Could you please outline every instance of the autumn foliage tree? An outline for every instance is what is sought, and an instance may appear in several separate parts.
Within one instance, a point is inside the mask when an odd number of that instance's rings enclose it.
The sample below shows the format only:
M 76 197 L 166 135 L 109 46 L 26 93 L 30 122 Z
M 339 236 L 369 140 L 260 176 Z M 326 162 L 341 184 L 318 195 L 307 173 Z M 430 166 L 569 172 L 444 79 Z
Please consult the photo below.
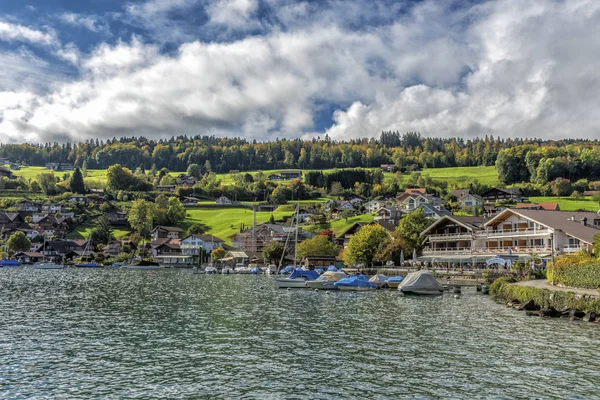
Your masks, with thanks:
M 383 244 L 388 234 L 388 233 L 382 226 L 375 224 L 363 226 L 350 240 L 347 248 L 344 254 L 346 264 L 363 264 L 367 266 L 371 266 L 375 260 L 375 256 Z

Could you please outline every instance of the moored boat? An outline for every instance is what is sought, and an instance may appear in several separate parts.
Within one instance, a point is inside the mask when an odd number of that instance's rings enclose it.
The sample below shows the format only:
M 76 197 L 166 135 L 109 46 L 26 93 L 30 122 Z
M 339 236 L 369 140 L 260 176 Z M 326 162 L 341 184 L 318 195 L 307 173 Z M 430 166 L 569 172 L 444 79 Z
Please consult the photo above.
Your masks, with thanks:
M 80 268 L 103 268 L 103 265 L 102 265 L 92 262 L 88 263 L 85 263 L 75 264 L 75 267 Z
M 213 267 L 209 266 L 210 267 L 206 267 L 204 271 L 205 274 L 217 274 L 217 269 Z
M 316 271 L 312 270 L 296 269 L 286 278 L 281 278 L 277 279 L 277 288 L 307 288 L 306 283 L 309 281 L 313 281 L 317 279 L 319 275 Z
M 400 284 L 403 280 L 404 278 L 401 276 L 393 276 L 387 278 L 386 283 L 387 287 L 390 288 L 397 289 Z
M 124 268 L 128 270 L 160 270 L 161 268 L 159 264 L 159 263 L 153 261 L 143 260 L 139 262 L 134 264 L 127 265 L 122 268 Z
M 15 260 L 3 258 L 4 259 L 0 260 L 0 268 L 9 267 L 19 267 L 23 264 L 17 260 Z
M 377 288 L 381 288 L 387 285 L 387 278 L 385 275 L 381 274 L 377 274 L 375 275 L 369 279 L 369 282 L 371 282 L 377 286 Z
M 444 290 L 443 286 L 438 282 L 430 271 L 425 270 L 421 270 L 409 273 L 399 286 L 398 288 L 403 294 L 422 295 L 442 295 Z
M 230 267 L 228 266 L 224 266 L 221 271 L 221 274 L 227 274 L 225 275 L 234 274 L 234 270 Z
M 375 284 L 369 281 L 368 277 L 364 275 L 353 275 L 346 278 L 342 279 L 333 284 L 340 290 L 345 291 L 364 291 L 373 290 L 377 288 Z
M 348 275 L 343 272 L 329 271 L 325 272 L 315 280 L 306 282 L 306 287 L 308 288 L 322 290 L 338 290 L 334 283 L 340 280 L 348 277 Z
M 32 266 L 33 269 L 64 269 L 64 265 L 60 264 L 57 264 L 53 262 L 37 262 L 39 263 L 34 263 Z

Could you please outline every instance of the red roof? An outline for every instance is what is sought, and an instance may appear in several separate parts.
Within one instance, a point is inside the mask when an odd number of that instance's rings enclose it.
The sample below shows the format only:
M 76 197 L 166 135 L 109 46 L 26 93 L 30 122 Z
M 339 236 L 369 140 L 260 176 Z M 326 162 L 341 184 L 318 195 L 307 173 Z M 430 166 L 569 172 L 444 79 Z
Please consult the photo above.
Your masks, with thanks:
M 549 211 L 556 211 L 560 210 L 558 203 L 554 202 L 547 202 L 545 203 L 520 203 L 515 206 L 515 208 L 520 209 L 539 209 Z
M 405 191 L 406 194 L 413 194 L 415 193 L 426 194 L 426 188 L 407 188 Z

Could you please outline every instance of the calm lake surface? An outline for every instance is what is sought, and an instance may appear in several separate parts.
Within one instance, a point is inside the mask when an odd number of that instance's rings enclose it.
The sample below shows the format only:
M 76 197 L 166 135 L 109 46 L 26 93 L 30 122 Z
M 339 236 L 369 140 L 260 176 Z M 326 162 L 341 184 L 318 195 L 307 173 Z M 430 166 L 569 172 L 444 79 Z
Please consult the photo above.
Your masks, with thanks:
M 497 304 L 471 289 L 458 300 L 449 295 L 438 298 L 401 297 L 398 291 L 379 291 L 371 293 L 318 292 L 306 290 L 276 290 L 273 279 L 265 276 L 193 276 L 189 271 L 41 270 L 0 268 L 0 399 L 51 398 L 170 398 L 292 399 L 477 398 L 570 398 L 587 399 L 600 398 L 600 325 L 530 317 Z

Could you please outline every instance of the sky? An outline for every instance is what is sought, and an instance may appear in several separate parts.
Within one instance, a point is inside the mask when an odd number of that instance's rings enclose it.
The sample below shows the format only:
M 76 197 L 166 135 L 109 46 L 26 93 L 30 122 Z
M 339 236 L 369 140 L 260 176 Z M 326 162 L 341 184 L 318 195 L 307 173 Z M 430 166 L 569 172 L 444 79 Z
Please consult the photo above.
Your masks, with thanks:
M 131 0 L 7 0 L 0 2 L 0 143 L 67 141 L 128 136 L 163 138 L 179 135 L 213 135 L 257 139 L 329 137 L 336 140 L 379 136 L 381 131 L 419 131 L 423 136 L 472 138 L 486 135 L 551 139 L 568 138 L 598 138 L 600 122 L 600 0 L 407 1 L 375 0 Z

